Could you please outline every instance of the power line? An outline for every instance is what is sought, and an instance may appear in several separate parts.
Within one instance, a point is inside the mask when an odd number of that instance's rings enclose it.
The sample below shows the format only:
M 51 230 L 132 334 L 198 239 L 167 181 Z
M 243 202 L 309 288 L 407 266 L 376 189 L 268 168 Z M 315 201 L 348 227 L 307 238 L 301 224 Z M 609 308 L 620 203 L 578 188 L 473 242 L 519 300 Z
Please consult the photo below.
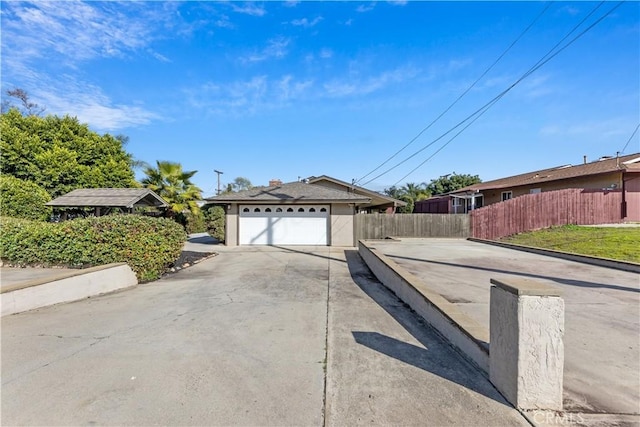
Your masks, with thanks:
M 632 134 L 621 151 L 622 154 L 623 152 L 624 154 L 625 150 L 631 141 L 638 131 L 640 127 L 640 122 L 636 127 Z
M 541 59 L 510 86 L 488 102 L 443 134 L 428 144 L 424 147 L 390 168 L 363 184 L 363 186 L 377 179 L 406 162 L 434 144 L 441 139 L 465 123 L 478 114 L 481 116 L 499 100 L 518 84 L 540 68 L 564 50 L 589 31 L 620 6 L 625 1 L 621 1 L 615 6 L 554 53 L 553 51 L 562 41 L 558 43 L 545 54 Z M 603 1 L 597 6 L 561 40 L 564 40 L 572 33 L 605 2 Z M 470 124 L 466 126 L 452 138 L 443 145 L 437 152 L 441 151 L 445 147 L 480 117 L 478 115 Z M 408 176 L 433 157 L 431 156 L 399 181 L 396 184 Z
M 468 124 L 435 152 L 407 174 L 395 183 L 392 185 L 396 185 L 401 181 L 405 179 L 431 159 L 442 150 L 459 135 L 470 126 L 480 117 L 486 113 L 501 98 L 514 87 L 527 77 L 552 59 L 578 39 L 601 21 L 623 3 L 622 1 L 584 30 L 568 43 L 543 61 L 542 59 L 532 68 L 507 89 L 500 94 L 480 109 L 483 110 Z M 602 2 L 583 19 L 577 26 L 581 25 L 594 11 L 601 6 L 605 2 Z M 561 43 L 557 43 L 545 56 L 546 56 Z M 571 34 L 577 28 L 575 27 L 568 33 Z M 561 40 L 564 40 L 568 37 L 566 36 Z
M 481 75 L 440 114 L 424 128 L 413 138 L 405 145 L 382 163 L 362 177 L 355 181 L 357 183 L 378 170 L 394 158 L 408 147 L 414 142 L 426 131 L 449 111 L 488 73 L 511 49 L 529 30 L 542 16 L 551 6 L 552 2 L 548 2 L 546 6 L 524 30 L 520 34 L 502 53 Z

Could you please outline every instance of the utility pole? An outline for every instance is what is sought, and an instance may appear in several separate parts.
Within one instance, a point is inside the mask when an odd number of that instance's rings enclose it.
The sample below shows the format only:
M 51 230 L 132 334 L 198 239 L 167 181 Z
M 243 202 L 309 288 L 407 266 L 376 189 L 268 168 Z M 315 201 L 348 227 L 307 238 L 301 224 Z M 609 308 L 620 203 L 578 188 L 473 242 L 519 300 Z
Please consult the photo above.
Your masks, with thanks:
M 220 175 L 224 173 L 223 172 L 216 170 L 213 171 L 217 174 L 217 195 L 220 195 L 221 190 L 220 179 Z

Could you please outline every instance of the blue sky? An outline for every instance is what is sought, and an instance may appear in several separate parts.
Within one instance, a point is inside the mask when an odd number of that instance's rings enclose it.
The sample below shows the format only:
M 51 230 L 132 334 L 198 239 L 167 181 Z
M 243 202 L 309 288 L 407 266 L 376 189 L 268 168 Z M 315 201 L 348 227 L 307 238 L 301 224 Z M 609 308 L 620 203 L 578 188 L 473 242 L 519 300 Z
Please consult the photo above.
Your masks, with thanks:
M 180 162 L 186 170 L 197 170 L 194 180 L 208 197 L 216 191 L 216 169 L 223 171 L 222 184 L 242 175 L 256 185 L 266 185 L 272 177 L 287 181 L 324 174 L 379 190 L 397 184 L 426 182 L 450 172 L 478 174 L 484 181 L 557 165 L 581 163 L 584 154 L 591 160 L 621 151 L 640 122 L 640 2 L 625 2 L 553 58 L 520 82 L 463 132 L 436 153 L 461 127 L 439 140 L 434 141 L 513 84 L 582 21 L 561 47 L 617 6 L 617 2 L 285 2 L 2 2 L 2 90 L 23 88 L 50 113 L 74 115 L 98 132 L 128 135 L 127 150 L 141 161 L 171 160 Z M 382 168 L 368 174 L 418 135 L 478 79 L 506 51 L 503 57 L 443 116 Z M 640 152 L 637 132 L 624 153 Z M 380 177 L 376 177 L 413 154 L 410 159 Z

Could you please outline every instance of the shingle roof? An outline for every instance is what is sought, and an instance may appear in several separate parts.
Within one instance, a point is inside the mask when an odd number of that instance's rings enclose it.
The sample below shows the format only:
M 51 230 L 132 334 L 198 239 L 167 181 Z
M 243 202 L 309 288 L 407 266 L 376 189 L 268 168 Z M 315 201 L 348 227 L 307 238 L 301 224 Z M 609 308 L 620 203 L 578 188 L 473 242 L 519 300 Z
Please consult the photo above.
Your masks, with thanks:
M 575 178 L 619 171 L 638 171 L 640 164 L 640 153 L 630 155 L 603 159 L 584 164 L 574 165 L 565 165 L 526 173 L 476 184 L 454 191 L 453 194 L 469 191 L 479 191 L 491 189 L 509 188 L 545 182 Z
M 408 204 L 401 200 L 396 199 L 377 192 L 372 191 L 362 187 L 342 181 L 338 179 L 330 177 L 326 175 L 322 175 L 318 177 L 309 177 L 308 179 L 311 184 L 324 180 L 332 182 L 337 184 L 342 185 L 346 188 L 352 188 L 356 193 L 360 193 L 365 196 L 370 197 L 373 199 L 379 199 L 379 203 L 393 203 L 397 206 L 405 206 Z
M 131 208 L 135 206 L 147 206 L 164 207 L 168 206 L 167 202 L 154 192 L 148 189 L 128 188 L 96 188 L 94 189 L 76 189 L 47 203 L 48 206 L 61 207 L 120 207 Z
M 206 201 L 215 202 L 278 202 L 282 203 L 303 202 L 335 202 L 358 203 L 368 203 L 370 198 L 356 194 L 333 189 L 317 185 L 300 182 L 293 182 L 276 186 L 264 187 L 260 187 L 234 193 L 221 195 L 205 199 Z

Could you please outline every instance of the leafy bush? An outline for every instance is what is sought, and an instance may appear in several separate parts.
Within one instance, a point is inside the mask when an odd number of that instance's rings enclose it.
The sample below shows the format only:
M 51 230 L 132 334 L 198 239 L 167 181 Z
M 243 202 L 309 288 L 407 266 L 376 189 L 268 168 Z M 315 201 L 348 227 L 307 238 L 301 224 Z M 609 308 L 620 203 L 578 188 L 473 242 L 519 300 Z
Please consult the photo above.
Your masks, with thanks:
M 218 206 L 209 205 L 205 205 L 202 209 L 203 214 L 204 214 L 206 229 L 208 233 L 222 243 L 225 239 L 225 211 L 222 207 Z
M 196 214 L 189 212 L 177 214 L 174 219 L 183 226 L 188 234 L 206 232 L 206 227 L 204 215 L 201 210 Z
M 136 274 L 141 282 L 158 279 L 174 261 L 179 257 L 186 239 L 186 235 L 182 227 L 174 221 L 164 218 L 153 218 L 135 215 L 111 215 L 54 223 L 37 222 L 6 217 L 1 218 L 2 233 L 0 235 L 0 258 L 8 263 L 22 265 L 55 265 L 73 267 L 85 267 L 125 261 Z
M 5 216 L 42 221 L 47 221 L 50 217 L 52 212 L 52 208 L 44 205 L 51 200 L 47 191 L 36 184 L 31 182 L 19 179 L 9 175 L 2 175 L 0 178 L 0 216 Z

